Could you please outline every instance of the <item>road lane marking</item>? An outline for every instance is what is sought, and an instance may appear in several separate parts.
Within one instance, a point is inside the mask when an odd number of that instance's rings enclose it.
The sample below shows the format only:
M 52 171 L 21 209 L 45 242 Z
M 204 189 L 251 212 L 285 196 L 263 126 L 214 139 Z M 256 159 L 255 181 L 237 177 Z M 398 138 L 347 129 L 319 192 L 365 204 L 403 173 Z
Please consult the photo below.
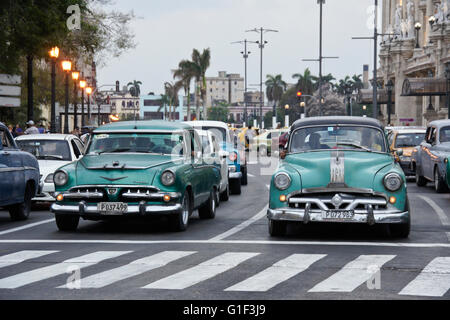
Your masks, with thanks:
M 332 276 L 321 282 L 307 292 L 351 292 L 361 285 L 369 280 L 373 277 L 373 273 L 369 272 L 370 266 L 375 266 L 380 269 L 387 262 L 393 259 L 396 255 L 360 255 L 357 259 L 353 260 Z
M 23 250 L 25 251 L 16 252 L 11 254 L 5 255 L 0 257 L 0 268 L 1 268 L 21 263 L 27 260 L 38 258 L 43 256 L 46 255 L 58 252 L 60 251 L 40 250 Z
M 181 290 L 190 287 L 203 281 L 207 280 L 235 267 L 241 263 L 260 254 L 258 253 L 236 252 L 228 252 L 193 267 L 157 281 L 143 287 L 146 289 L 164 289 Z
M 0 240 L 0 244 L 22 244 L 26 243 L 31 244 L 39 243 L 44 244 L 123 244 L 138 245 L 181 244 L 202 244 L 209 245 L 213 244 L 232 245 L 238 244 L 253 245 L 286 245 L 305 246 L 309 245 L 316 246 L 339 246 L 384 247 L 422 248 L 450 248 L 450 243 L 409 243 L 367 242 L 363 242 L 315 241 L 279 241 L 257 240 L 182 240 L 99 240 L 90 240 L 86 239 L 82 240 L 55 240 L 35 239 L 31 240 L 27 239 L 18 239 L 16 240 Z
M 227 291 L 234 291 L 257 292 L 264 292 L 293 277 L 309 268 L 312 264 L 326 256 L 321 254 L 293 254 L 287 258 L 279 261 L 272 266 L 249 278 L 224 290 Z
M 6 234 L 12 233 L 18 231 L 19 231 L 37 226 L 43 224 L 51 222 L 53 222 L 56 220 L 54 218 L 30 224 L 29 224 L 19 227 L 2 231 L 0 232 L 0 236 Z
M 450 221 L 448 217 L 447 217 L 445 213 L 433 200 L 428 197 L 422 195 L 418 195 L 418 196 L 430 205 L 434 210 L 437 214 L 440 220 L 442 225 L 446 226 L 450 226 Z
M 450 257 L 438 257 L 431 261 L 414 280 L 407 285 L 399 294 L 402 295 L 427 296 L 432 297 L 442 297 L 450 288 Z
M 119 281 L 136 276 L 154 269 L 162 267 L 174 261 L 192 254 L 196 253 L 196 251 L 165 251 L 140 259 L 136 260 L 126 265 L 113 269 L 109 270 L 81 279 L 81 288 L 101 288 Z M 66 285 L 64 285 L 57 288 L 66 288 Z
M 248 176 L 254 178 L 255 176 L 255 175 L 248 173 L 247 174 Z
M 209 241 L 215 241 L 222 240 L 234 234 L 239 232 L 253 223 L 257 221 L 266 216 L 267 212 L 268 206 L 265 206 L 261 211 L 249 219 L 234 227 L 229 230 L 210 239 Z
M 36 269 L 9 277 L 0 279 L 0 288 L 5 289 L 14 289 L 36 282 L 48 279 L 65 273 L 68 271 L 68 267 L 73 266 L 78 266 L 80 269 L 94 265 L 104 260 L 114 258 L 124 254 L 132 252 L 133 251 L 99 251 L 75 258 L 74 258 L 49 266 Z

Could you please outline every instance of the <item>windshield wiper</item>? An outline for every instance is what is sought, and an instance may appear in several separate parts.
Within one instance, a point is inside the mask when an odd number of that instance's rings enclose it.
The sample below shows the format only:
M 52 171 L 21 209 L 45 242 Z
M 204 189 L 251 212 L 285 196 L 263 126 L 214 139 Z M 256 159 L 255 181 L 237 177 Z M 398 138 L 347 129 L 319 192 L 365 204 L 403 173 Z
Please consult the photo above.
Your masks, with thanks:
M 373 152 L 372 150 L 363 146 L 355 144 L 349 143 L 337 143 L 337 145 L 350 146 L 357 148 L 362 149 L 369 152 Z

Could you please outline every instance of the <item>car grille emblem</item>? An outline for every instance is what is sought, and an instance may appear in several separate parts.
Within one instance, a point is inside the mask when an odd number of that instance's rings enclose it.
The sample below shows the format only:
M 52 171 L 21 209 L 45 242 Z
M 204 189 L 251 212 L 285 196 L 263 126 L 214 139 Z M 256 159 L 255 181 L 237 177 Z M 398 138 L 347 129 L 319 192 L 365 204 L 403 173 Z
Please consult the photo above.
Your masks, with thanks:
M 341 196 L 338 195 L 340 194 L 336 194 L 331 200 L 331 203 L 334 205 L 336 209 L 340 207 L 340 206 L 343 202 L 343 200 Z
M 109 195 L 113 195 L 116 194 L 118 189 L 116 188 L 108 188 L 107 190 Z

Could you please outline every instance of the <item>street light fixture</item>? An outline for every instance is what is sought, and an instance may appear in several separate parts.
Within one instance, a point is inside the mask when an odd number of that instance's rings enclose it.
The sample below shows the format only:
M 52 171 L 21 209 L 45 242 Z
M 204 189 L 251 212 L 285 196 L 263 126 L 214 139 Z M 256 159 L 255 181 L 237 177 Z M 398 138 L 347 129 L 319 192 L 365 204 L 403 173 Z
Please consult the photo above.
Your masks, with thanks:
M 431 26 L 433 26 L 436 21 L 436 17 L 434 16 L 430 16 L 428 20 Z
M 78 125 L 78 121 L 77 116 L 78 118 L 77 109 L 77 96 L 78 98 L 77 91 L 77 84 L 79 77 L 80 74 L 79 71 L 72 71 L 72 77 L 74 84 L 74 127 L 75 129 Z
M 55 94 L 56 72 L 56 61 L 59 55 L 59 48 L 56 46 L 49 51 L 49 53 L 52 62 L 51 67 L 51 121 L 50 126 L 51 124 L 50 131 L 52 133 L 56 133 L 56 108 L 55 103 L 56 105 L 55 98 L 56 94 Z
M 82 116 L 82 127 L 86 126 L 85 125 L 85 121 L 84 104 L 84 93 L 86 86 L 86 81 L 84 80 L 80 80 L 79 85 L 81 89 L 81 98 Z
M 62 68 L 65 73 L 65 106 L 64 127 L 64 133 L 67 134 L 69 133 L 68 115 L 69 109 L 69 74 L 72 68 L 72 64 L 70 60 L 65 60 L 63 61 L 62 62 Z
M 419 32 L 422 27 L 421 23 L 417 22 L 415 25 L 416 35 L 416 47 L 414 48 L 420 48 L 419 43 Z
M 392 94 L 394 86 L 393 82 L 390 78 L 386 85 L 388 96 L 388 106 L 387 104 L 388 111 L 387 109 L 388 115 L 388 125 L 391 125 L 391 117 L 392 99 Z
M 90 97 L 92 93 L 92 88 L 90 87 L 86 87 L 86 93 L 88 97 L 88 98 L 87 102 L 88 100 L 87 113 L 88 121 L 90 121 Z

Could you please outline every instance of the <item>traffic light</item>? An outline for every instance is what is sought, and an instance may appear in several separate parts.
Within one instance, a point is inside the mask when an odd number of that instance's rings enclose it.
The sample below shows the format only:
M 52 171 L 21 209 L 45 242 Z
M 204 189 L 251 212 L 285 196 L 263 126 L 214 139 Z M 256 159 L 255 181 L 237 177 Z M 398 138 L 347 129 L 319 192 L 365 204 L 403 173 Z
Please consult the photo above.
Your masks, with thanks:
M 300 98 L 302 97 L 302 92 L 300 91 L 297 92 L 297 97 Z

